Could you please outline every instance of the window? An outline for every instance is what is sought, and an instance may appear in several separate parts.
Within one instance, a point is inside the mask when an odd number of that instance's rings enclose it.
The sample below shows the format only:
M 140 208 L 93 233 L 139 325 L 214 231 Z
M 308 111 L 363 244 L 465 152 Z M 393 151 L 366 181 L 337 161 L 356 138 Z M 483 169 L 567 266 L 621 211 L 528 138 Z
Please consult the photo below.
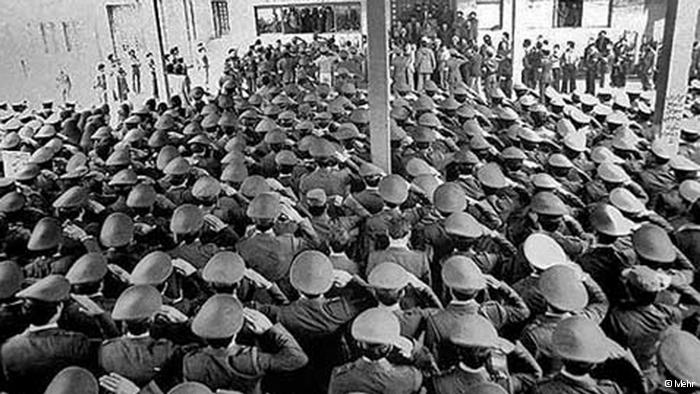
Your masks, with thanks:
M 214 35 L 217 39 L 230 32 L 229 15 L 228 8 L 228 4 L 227 0 L 211 0 L 214 25 Z
M 503 4 L 502 0 L 476 0 L 477 11 L 476 9 L 480 29 L 492 29 L 494 30 L 502 28 L 502 22 Z
M 255 8 L 256 28 L 258 35 L 267 34 L 291 34 L 320 33 L 361 32 L 361 5 L 357 2 L 351 3 L 339 3 L 329 4 L 325 3 L 313 4 L 303 4 L 291 6 L 263 6 Z
M 555 0 L 554 19 L 554 27 L 608 27 L 610 24 L 610 18 L 611 0 Z
M 39 27 L 44 47 L 44 52 L 48 54 L 60 53 L 62 47 L 59 43 L 59 38 L 55 22 L 40 22 Z

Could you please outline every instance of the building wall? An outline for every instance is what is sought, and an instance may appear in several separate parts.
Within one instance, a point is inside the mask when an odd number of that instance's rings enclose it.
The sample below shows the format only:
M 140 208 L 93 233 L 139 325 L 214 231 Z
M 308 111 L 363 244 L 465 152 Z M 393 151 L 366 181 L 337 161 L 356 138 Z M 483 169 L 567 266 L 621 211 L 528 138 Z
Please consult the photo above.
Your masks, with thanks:
M 0 74 L 4 78 L 0 88 L 0 100 L 16 101 L 26 99 L 33 103 L 46 99 L 59 100 L 60 96 L 56 80 L 60 70 L 64 70 L 71 77 L 73 88 L 71 97 L 83 106 L 90 106 L 98 100 L 93 88 L 97 64 L 105 61 L 107 56 L 116 51 L 121 54 L 124 45 L 135 48 L 142 58 L 146 52 L 158 53 L 157 37 L 153 15 L 153 3 L 149 0 L 0 0 Z M 148 74 L 144 67 L 141 74 Z

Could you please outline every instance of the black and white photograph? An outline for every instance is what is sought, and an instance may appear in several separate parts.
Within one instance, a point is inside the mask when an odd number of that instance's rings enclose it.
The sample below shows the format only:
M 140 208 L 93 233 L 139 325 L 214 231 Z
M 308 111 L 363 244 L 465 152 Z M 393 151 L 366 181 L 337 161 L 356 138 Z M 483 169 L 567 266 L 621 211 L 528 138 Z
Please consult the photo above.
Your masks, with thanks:
M 700 0 L 0 0 L 0 394 L 700 394 Z

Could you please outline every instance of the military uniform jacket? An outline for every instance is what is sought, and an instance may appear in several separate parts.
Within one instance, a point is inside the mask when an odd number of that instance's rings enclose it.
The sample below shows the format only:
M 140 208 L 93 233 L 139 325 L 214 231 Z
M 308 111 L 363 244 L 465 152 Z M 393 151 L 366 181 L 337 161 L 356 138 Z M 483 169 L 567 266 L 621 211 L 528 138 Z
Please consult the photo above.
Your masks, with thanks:
M 672 325 L 679 328 L 683 318 L 683 313 L 680 307 L 656 303 L 649 305 L 636 305 L 632 303 L 623 303 L 612 307 L 602 326 L 608 336 L 622 346 L 631 350 L 641 369 L 645 370 L 655 366 L 656 345 L 662 332 Z
M 700 267 L 700 225 L 691 223 L 683 225 L 676 231 L 675 236 L 676 244 L 679 250 L 686 256 L 687 256 L 697 271 Z M 700 288 L 700 275 L 696 275 L 694 284 L 696 288 Z
M 293 257 L 305 248 L 305 243 L 301 239 L 289 234 L 278 236 L 272 233 L 257 233 L 249 237 L 243 239 L 236 245 L 238 252 L 245 261 L 247 266 L 254 269 L 270 281 L 279 281 L 288 277 L 289 270 Z
M 260 382 L 265 373 L 297 370 L 305 364 L 308 359 L 299 345 L 289 332 L 277 323 L 260 337 L 262 347 L 271 351 L 264 351 L 257 347 L 237 346 L 227 349 L 218 349 L 207 347 L 190 352 L 183 357 L 182 372 L 185 380 L 201 382 L 214 390 L 222 389 L 239 391 L 246 394 L 261 394 Z
M 13 336 L 22 333 L 28 326 L 28 322 L 27 322 L 23 312 L 23 301 L 19 300 L 8 300 L 9 301 L 0 304 L 0 345 Z
M 490 320 L 498 331 L 507 324 L 520 322 L 529 316 L 529 310 L 520 297 L 513 291 L 503 305 L 495 301 L 490 301 L 480 304 L 475 301 L 461 302 L 453 302 L 449 304 L 442 310 L 428 317 L 426 330 L 425 343 L 434 355 L 439 366 L 445 368 L 453 365 L 456 358 L 455 348 L 448 340 L 451 328 L 462 316 L 478 314 Z
M 334 196 L 336 195 L 344 197 L 347 195 L 349 182 L 350 182 L 350 172 L 347 170 L 330 170 L 321 168 L 314 171 L 301 177 L 299 185 L 299 194 L 305 196 L 307 192 L 313 189 L 319 188 L 324 190 L 328 196 Z
M 23 333 L 10 338 L 1 348 L 2 366 L 8 390 L 12 393 L 35 394 L 42 394 L 53 377 L 64 368 L 70 366 L 80 366 L 93 371 L 95 364 L 95 350 L 85 335 L 56 328 L 49 327 Z
M 470 394 L 474 385 L 487 382 L 492 382 L 492 377 L 484 367 L 477 370 L 467 370 L 459 366 L 454 366 L 448 370 L 432 378 L 428 386 L 428 392 L 431 394 Z M 503 387 L 509 393 L 513 393 L 508 387 Z
M 621 272 L 626 268 L 628 268 L 636 264 L 636 257 L 631 245 L 631 239 L 627 237 L 617 239 L 614 244 L 602 244 L 594 245 L 583 255 L 577 261 L 582 269 L 590 275 L 596 283 L 598 283 L 606 294 L 609 300 L 615 301 L 625 298 L 624 287 L 620 279 Z
M 618 385 L 611 381 L 605 380 L 597 380 L 590 377 L 576 378 L 570 377 L 558 372 L 558 374 L 543 381 L 539 382 L 530 394 L 620 394 L 623 392 Z
M 218 252 L 218 248 L 216 245 L 209 243 L 203 243 L 199 240 L 195 240 L 194 242 L 188 244 L 186 243 L 182 243 L 171 250 L 167 253 L 174 259 L 180 258 L 191 264 L 196 268 L 201 269 L 206 265 L 210 258 Z
M 395 263 L 402 267 L 408 272 L 414 275 L 430 286 L 431 280 L 430 257 L 424 252 L 411 250 L 407 247 L 391 246 L 386 249 L 371 252 L 368 258 L 367 265 L 365 272 L 367 276 L 378 264 L 390 262 Z
M 168 372 L 172 375 L 179 376 L 178 370 L 182 356 L 178 346 L 166 339 L 155 339 L 149 336 L 130 337 L 124 336 L 103 342 L 98 352 L 98 362 L 100 369 L 107 373 L 117 373 L 131 380 L 140 387 L 147 385 L 150 381 L 160 374 Z
M 660 195 L 672 189 L 677 183 L 675 178 L 671 172 L 668 165 L 647 166 L 639 173 L 639 182 L 642 187 L 650 197 L 650 206 L 655 206 L 657 200 Z
M 363 357 L 353 362 L 338 367 L 333 370 L 328 392 L 330 394 L 346 394 L 355 393 L 378 394 L 411 394 L 420 392 L 422 384 L 422 374 L 418 369 L 412 366 L 399 366 L 393 365 L 387 360 L 371 361 Z
M 119 335 L 119 330 L 116 324 L 112 319 L 110 314 L 114 305 L 114 301 L 106 298 L 100 294 L 88 297 L 105 311 L 103 314 L 96 316 L 91 316 L 80 310 L 81 308 L 77 302 L 71 302 L 67 303 L 59 320 L 59 325 L 63 328 L 70 331 L 80 332 L 92 339 L 106 339 L 115 337 Z
M 352 280 L 342 291 L 341 296 L 334 298 L 303 298 L 283 306 L 261 305 L 256 308 L 267 315 L 271 320 L 283 324 L 300 343 L 310 360 L 310 364 L 296 375 L 299 380 L 295 382 L 302 392 L 308 392 L 325 391 L 332 368 L 342 364 L 347 358 L 347 351 L 342 338 L 346 324 L 362 311 L 376 304 L 371 292 Z

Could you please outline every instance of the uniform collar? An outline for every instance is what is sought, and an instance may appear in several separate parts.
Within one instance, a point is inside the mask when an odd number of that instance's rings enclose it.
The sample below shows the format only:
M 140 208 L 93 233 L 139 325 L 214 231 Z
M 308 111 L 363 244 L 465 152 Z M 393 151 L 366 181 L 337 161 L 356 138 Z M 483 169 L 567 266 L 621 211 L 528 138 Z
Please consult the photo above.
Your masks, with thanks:
M 486 367 L 482 366 L 476 369 L 471 368 L 466 365 L 462 362 L 460 362 L 458 366 L 460 370 L 472 374 L 476 374 L 485 376 L 489 374 L 488 373 L 485 368 Z
M 391 305 L 385 305 L 380 303 L 377 307 L 377 309 L 380 309 L 385 310 L 391 312 L 396 312 L 401 311 L 401 308 L 399 303 L 398 303 Z
M 560 372 L 560 373 L 564 378 L 575 381 L 580 383 L 587 384 L 593 383 L 593 379 L 591 378 L 589 374 L 581 375 L 574 375 L 568 372 L 564 366 Z
M 146 333 L 137 335 L 132 334 L 127 332 L 124 336 L 125 338 L 134 339 L 142 339 L 150 337 L 150 332 L 147 331 Z
M 334 258 L 343 258 L 348 259 L 348 257 L 346 253 L 344 252 L 337 253 L 335 252 L 331 252 L 329 255 L 329 257 Z
M 252 236 L 259 235 L 266 235 L 273 236 L 275 235 L 274 230 L 274 228 L 271 228 L 263 232 L 256 228 L 255 228 L 252 234 Z
M 453 300 L 448 304 L 448 307 L 452 307 L 454 309 L 460 309 L 468 307 L 476 306 L 478 307 L 479 305 L 477 301 L 472 299 L 472 300 L 465 301 Z
M 54 322 L 44 325 L 37 326 L 32 324 L 27 328 L 25 332 L 30 332 L 28 333 L 34 332 L 43 331 L 51 329 L 57 329 L 59 328 L 57 322 Z
M 410 249 L 408 248 L 408 244 L 409 240 L 408 237 L 403 237 L 405 238 L 397 239 L 389 239 L 389 248 Z
M 379 366 L 383 368 L 390 368 L 391 366 L 390 362 L 385 358 L 382 358 L 378 360 L 374 361 L 362 355 L 361 360 L 362 361 L 368 364 L 373 365 Z

